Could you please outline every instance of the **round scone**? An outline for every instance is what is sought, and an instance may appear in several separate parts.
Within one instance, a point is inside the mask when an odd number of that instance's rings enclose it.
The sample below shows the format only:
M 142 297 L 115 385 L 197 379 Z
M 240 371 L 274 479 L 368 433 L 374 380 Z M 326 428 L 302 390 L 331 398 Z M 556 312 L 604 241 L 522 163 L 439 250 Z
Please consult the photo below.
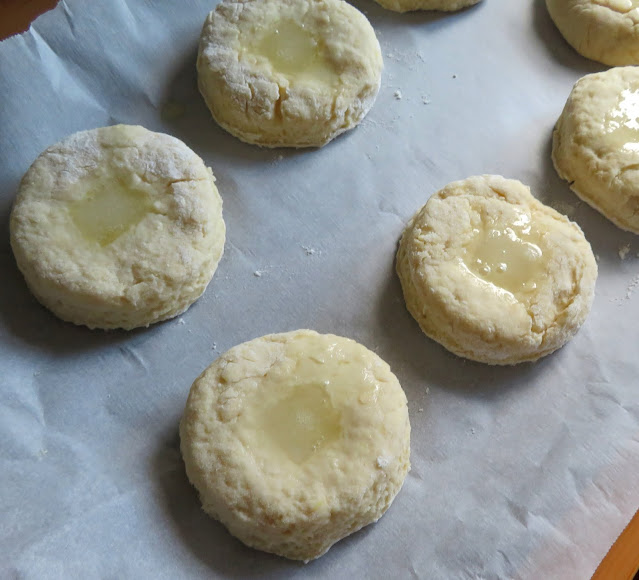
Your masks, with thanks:
M 63 320 L 94 328 L 135 328 L 173 317 L 187 309 L 204 291 L 214 273 L 223 251 L 225 232 L 221 202 L 212 172 L 194 152 L 176 138 L 134 126 L 119 125 L 77 133 L 50 147 L 36 159 L 22 180 L 11 215 L 10 228 L 13 253 L 30 289 L 39 301 Z
M 398 12 L 404 12 L 420 10 L 455 11 L 477 4 L 480 0 L 375 0 L 378 4 L 387 9 Z
M 639 67 L 619 67 L 600 73 L 585 76 L 575 84 L 553 132 L 552 160 L 559 176 L 568 181 L 572 190 L 582 199 L 622 229 L 639 234 Z
M 180 426 L 181 449 L 189 480 L 197 489 L 205 511 L 223 523 L 233 535 L 249 546 L 296 560 L 310 561 L 322 555 L 337 541 L 382 517 L 399 491 L 409 469 L 410 428 L 405 393 L 387 364 L 371 351 L 349 339 L 306 330 L 263 336 L 232 348 L 207 368 L 192 386 Z
M 590 59 L 612 66 L 639 64 L 639 35 L 637 26 L 639 25 L 639 0 L 545 0 L 551 18 L 567 42 L 580 54 Z
M 397 257 L 397 269 L 408 309 L 426 334 L 457 355 L 484 363 L 503 365 L 535 360 L 554 351 L 570 340 L 584 322 L 593 301 L 597 267 L 591 248 L 578 225 L 535 199 L 523 183 L 498 176 L 485 175 L 452 183 L 432 196 L 410 221 L 402 236 Z
M 372 27 L 364 15 L 343 0 L 224 0 L 208 15 L 201 34 L 197 64 L 199 88 L 215 120 L 226 130 L 245 142 L 268 147 L 320 147 L 341 133 L 356 126 L 371 108 L 379 89 L 383 64 L 380 47 Z

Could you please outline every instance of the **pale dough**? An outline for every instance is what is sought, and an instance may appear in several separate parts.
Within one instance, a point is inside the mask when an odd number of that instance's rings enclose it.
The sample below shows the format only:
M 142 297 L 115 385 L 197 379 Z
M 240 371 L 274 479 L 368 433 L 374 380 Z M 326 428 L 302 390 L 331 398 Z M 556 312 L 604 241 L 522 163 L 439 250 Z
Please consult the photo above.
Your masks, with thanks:
M 380 47 L 374 32 L 365 16 L 344 0 L 224 0 L 209 15 L 202 30 L 197 63 L 199 88 L 215 120 L 226 130 L 245 142 L 268 147 L 311 147 L 322 146 L 341 133 L 355 127 L 373 105 L 380 86 L 383 64 Z
M 374 0 L 379 4 L 385 8 L 397 12 L 403 12 L 421 10 L 456 11 L 477 4 L 480 0 Z
M 639 0 L 546 0 L 546 4 L 551 17 L 559 30 L 570 45 L 582 55 L 593 60 L 612 66 L 639 64 Z
M 94 328 L 136 328 L 172 317 L 184 311 L 203 293 L 215 270 L 223 251 L 225 232 L 221 202 L 212 172 L 194 152 L 176 138 L 134 126 L 119 125 L 77 133 L 50 147 L 37 158 L 22 179 L 10 220 L 11 244 L 18 264 L 30 289 L 40 302 L 64 320 Z
M 639 233 L 639 69 L 635 67 L 619 67 L 600 73 L 585 76 L 575 84 L 554 130 L 552 156 L 555 167 L 559 175 L 569 182 L 571 189 L 581 198 L 622 229 Z
M 335 542 L 380 518 L 398 493 L 409 469 L 410 428 L 405 394 L 389 366 L 371 351 L 350 339 L 303 330 L 261 337 L 232 348 L 208 367 L 192 385 L 180 427 L 181 447 L 188 477 L 199 493 L 204 510 L 225 525 L 233 535 L 250 546 L 292 559 L 308 561 L 323 555 Z
M 572 338 L 584 321 L 592 305 L 597 269 L 592 251 L 579 226 L 535 199 L 528 188 L 518 181 L 486 175 L 452 183 L 432 196 L 413 218 L 404 231 L 397 256 L 397 268 L 408 309 L 426 334 L 457 355 L 488 364 L 511 364 L 535 360 L 556 350 Z

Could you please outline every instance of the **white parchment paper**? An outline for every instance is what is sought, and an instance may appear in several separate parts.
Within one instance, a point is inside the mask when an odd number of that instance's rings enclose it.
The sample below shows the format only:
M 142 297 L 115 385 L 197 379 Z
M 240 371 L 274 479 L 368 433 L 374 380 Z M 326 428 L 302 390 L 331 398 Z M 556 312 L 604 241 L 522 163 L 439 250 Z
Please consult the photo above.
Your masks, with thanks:
M 639 324 L 639 243 L 580 202 L 556 176 L 549 159 L 551 130 L 576 79 L 603 68 L 576 55 L 554 29 L 541 0 L 488 0 L 459 14 L 394 14 L 367 0 L 356 1 L 378 32 L 385 60 L 384 82 L 376 104 L 361 126 L 322 149 L 308 151 L 264 150 L 241 143 L 215 126 L 196 89 L 195 58 L 200 26 L 214 2 L 158 0 L 63 0 L 55 10 L 39 18 L 29 32 L 0 43 L 0 577 L 33 578 L 388 578 L 588 578 L 639 504 Z M 179 453 L 177 427 L 191 381 L 223 350 L 258 335 L 305 327 L 352 337 L 373 349 L 390 363 L 407 393 L 412 426 L 412 470 L 400 495 L 380 522 L 337 544 L 324 558 L 304 566 L 246 548 L 200 510 L 195 491 L 188 484 Z M 8 241 L 8 214 L 20 178 L 41 150 L 74 131 L 115 123 L 138 124 L 182 138 L 214 169 L 223 201 L 228 234 L 224 257 L 205 295 L 183 317 L 134 332 L 95 332 L 60 322 L 32 299 L 14 263 Z M 535 364 L 499 369 L 463 361 L 424 337 L 404 307 L 393 256 L 404 224 L 432 193 L 450 181 L 481 173 L 498 173 L 525 181 L 538 197 L 565 212 L 581 225 L 599 259 L 600 274 L 592 313 L 577 337 L 563 349 Z

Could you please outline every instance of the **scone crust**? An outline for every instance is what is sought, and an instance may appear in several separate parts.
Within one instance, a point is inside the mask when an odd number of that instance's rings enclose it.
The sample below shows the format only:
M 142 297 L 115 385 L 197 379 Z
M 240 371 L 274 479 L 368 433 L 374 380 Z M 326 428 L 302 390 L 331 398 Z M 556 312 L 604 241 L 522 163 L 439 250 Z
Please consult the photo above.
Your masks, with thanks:
M 639 10 L 634 9 L 627 0 L 545 0 L 551 18 L 568 43 L 580 54 L 590 59 L 612 66 L 639 64 Z
M 499 176 L 483 175 L 452 183 L 432 196 L 407 225 L 400 242 L 396 265 L 408 310 L 419 324 L 424 333 L 457 355 L 484 363 L 503 365 L 535 360 L 561 347 L 575 334 L 585 320 L 593 300 L 597 269 L 593 253 L 579 226 L 549 207 L 536 200 L 522 183 Z M 458 261 L 482 215 L 497 214 L 508 211 L 511 204 L 530 216 L 531 222 L 543 225 L 546 260 L 544 278 L 539 280 L 538 288 L 524 299 L 505 299 L 485 285 L 475 285 L 472 275 L 459 266 Z
M 380 87 L 383 64 L 379 43 L 369 22 L 361 12 L 342 0 L 224 0 L 207 16 L 200 38 L 197 66 L 200 91 L 217 124 L 243 141 L 266 147 L 321 147 L 343 132 L 355 127 L 372 107 Z M 278 14 L 302 23 L 308 29 L 314 31 L 324 49 L 326 57 L 339 76 L 338 86 L 311 85 L 297 82 L 272 69 L 267 61 L 242 56 L 242 44 L 261 27 L 263 22 L 276 18 Z
M 137 126 L 118 125 L 77 133 L 50 147 L 35 160 L 21 182 L 10 220 L 11 244 L 18 265 L 30 289 L 39 301 L 63 320 L 93 328 L 135 328 L 173 317 L 187 309 L 204 291 L 222 255 L 225 237 L 222 204 L 212 172 L 194 152 L 178 139 Z M 87 189 L 98 174 L 146 190 L 150 210 L 142 219 L 105 247 L 86 239 L 74 224 L 69 208 L 89 193 Z
M 375 0 L 378 4 L 387 9 L 397 12 L 404 12 L 420 10 L 451 11 L 457 11 L 477 4 L 481 0 Z
M 320 335 L 308 329 L 257 338 L 230 349 L 205 370 L 192 386 L 180 426 L 181 449 L 189 479 L 198 491 L 204 510 L 225 525 L 232 534 L 249 546 L 293 559 L 307 561 L 321 556 L 337 541 L 380 518 L 388 508 L 401 487 L 409 468 L 410 427 L 405 394 L 387 364 L 371 351 L 351 340 L 333 335 Z M 246 405 L 260 400 L 265 378 L 275 376 L 284 379 L 300 365 L 299 348 L 304 352 L 304 341 L 310 340 L 325 345 L 326 356 L 335 358 L 340 368 L 358 370 L 360 378 L 349 385 L 335 405 L 342 413 L 342 444 L 319 453 L 301 464 L 270 460 L 251 445 L 253 435 L 242 427 L 242 413 L 247 414 Z M 316 362 L 319 374 L 323 361 L 321 356 Z
M 604 119 L 609 111 L 613 109 L 625 90 L 639 91 L 639 69 L 635 67 L 617 67 L 604 72 L 588 75 L 579 80 L 574 86 L 553 132 L 552 160 L 559 176 L 568 181 L 572 190 L 582 199 L 622 229 L 639 234 L 639 152 L 613 146 L 605 137 Z

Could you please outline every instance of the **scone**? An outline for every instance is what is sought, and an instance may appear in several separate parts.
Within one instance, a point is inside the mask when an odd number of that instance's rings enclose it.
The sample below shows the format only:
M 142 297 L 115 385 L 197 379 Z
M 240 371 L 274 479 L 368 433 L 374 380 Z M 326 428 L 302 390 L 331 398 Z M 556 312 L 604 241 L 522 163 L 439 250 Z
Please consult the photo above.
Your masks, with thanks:
M 180 427 L 181 449 L 189 480 L 197 489 L 205 512 L 222 522 L 232 534 L 247 545 L 292 559 L 308 561 L 323 555 L 335 542 L 382 517 L 399 491 L 408 472 L 410 428 L 405 394 L 389 366 L 371 351 L 350 339 L 303 330 L 260 337 L 232 348 L 208 367 L 192 385 Z
M 636 28 L 639 23 L 639 2 L 635 0 L 545 0 L 550 15 L 555 24 L 568 43 L 583 56 L 602 63 L 613 66 L 639 64 L 639 35 Z
M 119 125 L 77 133 L 50 147 L 35 160 L 21 182 L 10 220 L 11 243 L 15 257 L 29 287 L 38 300 L 63 320 L 94 328 L 135 328 L 173 317 L 187 309 L 204 291 L 215 271 L 223 251 L 225 232 L 221 202 L 212 172 L 194 152 L 176 138 L 134 126 Z
M 372 28 L 365 16 L 344 0 L 224 0 L 208 15 L 201 34 L 197 64 L 199 88 L 215 120 L 226 130 L 245 142 L 267 147 L 319 147 L 358 124 L 373 105 L 380 86 L 383 63 L 379 44 Z
M 593 300 L 597 268 L 591 248 L 578 225 L 536 200 L 522 183 L 499 176 L 484 175 L 452 183 L 432 196 L 410 221 L 402 236 L 397 257 L 397 269 L 408 309 L 419 324 L 424 333 L 457 355 L 484 363 L 503 365 L 535 360 L 561 347 L 577 332 L 589 312 Z
M 639 69 L 635 67 L 622 67 L 585 76 L 575 84 L 553 132 L 552 159 L 558 174 L 569 183 L 572 190 L 582 199 L 622 229 L 639 234 Z
M 385 8 L 397 12 L 403 12 L 421 10 L 456 11 L 476 4 L 481 0 L 374 0 L 379 4 Z

